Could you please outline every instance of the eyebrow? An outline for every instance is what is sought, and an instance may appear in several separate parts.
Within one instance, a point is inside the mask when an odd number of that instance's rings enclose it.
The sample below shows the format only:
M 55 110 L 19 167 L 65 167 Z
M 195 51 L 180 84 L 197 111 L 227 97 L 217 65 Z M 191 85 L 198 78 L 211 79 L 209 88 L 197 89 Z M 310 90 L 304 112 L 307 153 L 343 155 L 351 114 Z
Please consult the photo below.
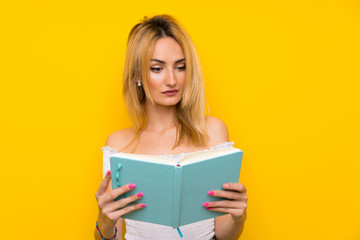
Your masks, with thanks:
M 151 59 L 151 61 L 155 61 L 161 63 L 165 64 L 164 63 L 166 62 L 158 59 Z M 174 62 L 177 63 L 181 62 L 185 60 L 185 58 L 181 59 Z

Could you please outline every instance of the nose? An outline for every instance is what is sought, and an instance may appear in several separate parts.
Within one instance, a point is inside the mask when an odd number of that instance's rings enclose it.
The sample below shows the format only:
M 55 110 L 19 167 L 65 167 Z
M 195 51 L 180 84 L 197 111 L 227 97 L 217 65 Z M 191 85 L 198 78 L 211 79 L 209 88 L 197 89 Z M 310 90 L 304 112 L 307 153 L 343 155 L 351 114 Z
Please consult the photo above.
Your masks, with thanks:
M 165 84 L 168 86 L 172 86 L 176 85 L 176 77 L 174 69 L 170 69 L 168 72 L 168 75 L 167 73 Z

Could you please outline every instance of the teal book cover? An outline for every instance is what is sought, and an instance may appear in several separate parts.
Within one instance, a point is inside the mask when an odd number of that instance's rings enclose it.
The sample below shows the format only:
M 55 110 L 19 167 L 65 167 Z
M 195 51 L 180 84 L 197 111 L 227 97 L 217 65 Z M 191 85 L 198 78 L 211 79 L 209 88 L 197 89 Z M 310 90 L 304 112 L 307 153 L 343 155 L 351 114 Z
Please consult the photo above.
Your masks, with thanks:
M 121 198 L 133 195 L 134 193 L 143 192 L 143 196 L 139 201 L 146 204 L 145 208 L 125 214 L 123 218 L 171 226 L 174 228 L 195 222 L 223 215 L 227 213 L 213 212 L 208 210 L 201 205 L 205 202 L 214 201 L 223 199 L 208 195 L 208 191 L 213 190 L 224 190 L 221 184 L 229 182 L 238 182 L 240 172 L 243 153 L 240 149 L 231 147 L 220 149 L 208 150 L 190 153 L 178 161 L 168 159 L 157 156 L 136 154 L 117 153 L 111 156 L 110 160 L 112 187 L 114 189 L 126 184 L 135 183 L 136 186 L 134 190 L 120 196 Z

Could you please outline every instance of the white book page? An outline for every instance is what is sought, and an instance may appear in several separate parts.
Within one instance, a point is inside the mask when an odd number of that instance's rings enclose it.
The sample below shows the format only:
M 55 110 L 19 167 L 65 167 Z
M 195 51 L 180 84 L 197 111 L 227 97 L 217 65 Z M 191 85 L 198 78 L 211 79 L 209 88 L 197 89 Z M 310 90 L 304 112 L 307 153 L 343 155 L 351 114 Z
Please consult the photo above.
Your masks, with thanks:
M 160 164 L 171 165 L 175 166 L 176 164 L 177 163 L 173 161 L 164 157 L 152 155 L 138 154 L 120 153 L 115 153 L 115 154 L 111 156 L 119 157 L 129 159 L 137 161 L 150 162 Z
M 225 155 L 232 153 L 242 151 L 238 149 L 233 147 L 229 147 L 227 148 L 216 149 L 208 150 L 204 150 L 190 153 L 186 155 L 177 162 L 174 161 L 165 157 L 153 155 L 138 154 L 120 153 L 116 153 L 112 156 L 125 158 L 130 159 L 137 161 L 151 162 L 153 163 L 169 165 L 176 166 L 179 162 L 181 165 L 185 165 L 204 160 L 214 157 Z
M 230 148 L 215 149 L 211 150 L 207 150 L 199 152 L 195 152 L 191 154 L 185 156 L 180 160 L 180 164 L 183 165 L 192 164 L 190 163 L 198 162 L 209 159 L 210 158 L 214 158 L 219 156 L 228 155 L 228 154 L 241 151 L 241 150 L 238 149 L 233 147 L 228 147 Z

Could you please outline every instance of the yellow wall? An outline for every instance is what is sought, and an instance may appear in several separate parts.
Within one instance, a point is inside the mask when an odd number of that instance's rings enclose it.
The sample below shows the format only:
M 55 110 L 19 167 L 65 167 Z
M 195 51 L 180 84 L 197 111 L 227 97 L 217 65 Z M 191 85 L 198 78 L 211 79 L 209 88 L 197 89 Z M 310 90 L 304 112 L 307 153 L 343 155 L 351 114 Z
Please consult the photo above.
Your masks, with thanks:
M 335 0 L 311 1 L 136 1 L 132 4 L 119 1 L 81 1 L 77 0 L 47 1 L 8 1 L 0 2 L 1 44 L 0 48 L 1 156 L 0 178 L 1 182 L 1 240 L 19 236 L 29 239 L 91 239 L 97 214 L 97 207 L 94 195 L 101 180 L 102 154 L 100 150 L 110 132 L 129 125 L 121 95 L 121 79 L 127 35 L 132 26 L 145 15 L 168 13 L 178 18 L 189 32 L 197 46 L 206 81 L 206 89 L 211 115 L 220 117 L 228 125 L 231 139 L 245 152 L 240 181 L 248 187 L 248 219 L 242 240 L 360 239 L 359 154 L 360 115 L 359 98 L 360 62 L 360 6 L 358 1 Z

